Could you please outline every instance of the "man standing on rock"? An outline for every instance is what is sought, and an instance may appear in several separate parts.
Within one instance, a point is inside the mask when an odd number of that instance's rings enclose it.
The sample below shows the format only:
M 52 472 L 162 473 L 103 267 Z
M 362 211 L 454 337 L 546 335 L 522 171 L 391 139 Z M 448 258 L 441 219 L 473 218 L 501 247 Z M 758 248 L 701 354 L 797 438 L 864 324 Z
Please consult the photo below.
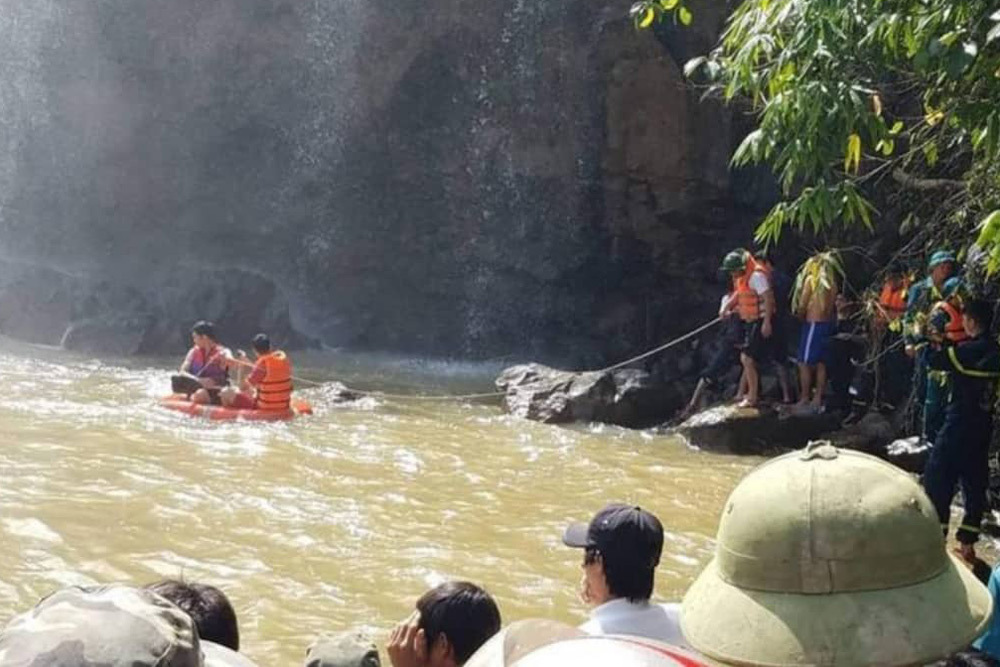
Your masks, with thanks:
M 737 249 L 726 255 L 720 268 L 732 276 L 735 287 L 736 310 L 743 324 L 744 332 L 740 353 L 740 359 L 743 366 L 747 390 L 746 396 L 740 405 L 744 407 L 755 407 L 759 401 L 759 363 L 772 353 L 767 341 L 773 334 L 773 320 L 776 310 L 770 278 L 765 268 L 756 262 L 747 250 Z
M 661 641 L 677 646 L 686 646 L 680 628 L 679 604 L 650 604 L 654 583 L 654 571 L 660 560 L 663 543 L 663 529 L 659 520 L 651 513 L 633 505 L 613 503 L 598 512 L 588 524 L 574 522 L 564 532 L 563 541 L 566 545 L 584 550 L 581 598 L 592 607 L 589 621 L 580 626 L 583 631 L 594 635 L 613 634 L 635 635 Z

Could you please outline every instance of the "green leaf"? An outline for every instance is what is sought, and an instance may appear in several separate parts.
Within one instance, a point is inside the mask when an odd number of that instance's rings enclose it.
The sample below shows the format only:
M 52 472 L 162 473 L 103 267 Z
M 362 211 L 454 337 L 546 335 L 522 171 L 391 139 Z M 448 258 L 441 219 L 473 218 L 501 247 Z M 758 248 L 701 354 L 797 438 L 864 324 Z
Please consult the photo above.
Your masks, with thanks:
M 923 148 L 923 152 L 927 166 L 934 167 L 938 160 L 938 146 L 932 142 L 927 144 Z
M 890 134 L 894 135 L 898 135 L 904 128 L 904 123 L 901 121 L 896 121 L 893 125 L 890 130 Z
M 675 8 L 680 0 L 660 0 L 660 5 L 664 11 L 669 11 Z
M 856 133 L 852 133 L 848 138 L 844 160 L 844 171 L 848 173 L 857 173 L 860 161 L 861 153 L 861 137 Z
M 703 56 L 688 60 L 683 69 L 684 77 L 690 78 L 700 67 L 706 63 L 708 59 Z
M 1000 23 L 996 24 L 988 32 L 986 36 L 986 43 L 989 44 L 996 40 L 996 39 L 1000 38 Z
M 692 22 L 693 17 L 692 14 L 688 8 L 682 6 L 678 12 L 678 17 L 681 23 L 686 26 L 689 26 Z
M 891 156 L 893 154 L 895 147 L 895 141 L 891 139 L 884 139 L 877 142 L 876 146 L 876 150 L 881 152 L 885 157 Z
M 639 28 L 648 28 L 653 22 L 656 16 L 655 10 L 651 6 L 647 6 L 645 11 L 639 23 Z
M 980 222 L 978 226 L 980 230 L 976 243 L 979 247 L 984 248 L 992 244 L 997 244 L 1000 236 L 1000 210 L 995 210 L 988 215 Z

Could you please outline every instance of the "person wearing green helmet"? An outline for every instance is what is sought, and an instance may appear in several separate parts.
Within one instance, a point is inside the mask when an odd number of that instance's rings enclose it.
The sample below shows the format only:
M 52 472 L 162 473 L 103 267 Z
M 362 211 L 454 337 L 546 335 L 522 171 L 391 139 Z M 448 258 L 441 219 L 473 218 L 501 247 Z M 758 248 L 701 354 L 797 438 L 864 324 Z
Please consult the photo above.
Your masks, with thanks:
M 941 287 L 942 299 L 933 305 L 927 318 L 924 329 L 924 339 L 932 343 L 939 343 L 946 341 L 953 345 L 965 341 L 968 337 L 963 326 L 962 312 L 963 300 L 966 291 L 962 280 L 957 277 L 949 277 Z M 927 369 L 926 378 L 925 397 L 923 407 L 923 435 L 927 442 L 933 444 L 944 421 L 946 406 L 951 389 L 951 374 L 945 370 Z
M 755 260 L 747 250 L 738 249 L 726 254 L 720 268 L 731 275 L 734 285 L 732 306 L 742 322 L 743 330 L 742 342 L 739 346 L 741 363 L 743 367 L 746 395 L 740 405 L 746 407 L 755 407 L 759 400 L 759 374 L 758 365 L 771 354 L 768 342 L 773 333 L 773 320 L 776 310 L 773 291 L 767 270 Z
M 945 281 L 953 275 L 956 259 L 954 254 L 947 250 L 938 250 L 932 253 L 928 263 L 928 276 L 910 287 L 907 296 L 906 310 L 903 317 L 903 337 L 906 354 L 915 360 L 914 369 L 915 409 L 916 429 L 922 437 L 929 441 L 927 437 L 925 420 L 928 389 L 928 375 L 925 356 L 925 348 L 927 341 L 925 334 L 925 323 L 933 305 L 943 299 L 942 291 Z M 943 398 L 937 390 L 931 389 L 932 414 L 942 404 Z
M 943 529 L 947 533 L 955 486 L 961 484 L 964 500 L 964 515 L 956 536 L 964 558 L 971 562 L 975 557 L 974 546 L 979 537 L 981 521 L 987 505 L 986 493 L 989 481 L 989 449 L 992 432 L 992 410 L 997 380 L 1000 376 L 1000 346 L 989 334 L 993 316 L 991 304 L 981 300 L 974 300 L 967 303 L 961 318 L 968 338 L 957 344 L 942 337 L 931 344 L 927 354 L 928 367 L 932 370 L 948 373 L 950 381 L 943 424 L 937 434 L 923 474 L 923 486 L 934 505 Z
M 875 457 L 820 442 L 763 463 L 740 482 L 725 504 L 719 524 L 714 557 L 688 589 L 681 606 L 681 630 L 692 649 L 723 664 L 772 667 L 782 665 L 844 666 L 863 665 L 901 666 L 927 664 L 968 646 L 987 626 L 994 605 L 988 591 L 972 572 L 946 550 L 932 503 L 908 473 Z

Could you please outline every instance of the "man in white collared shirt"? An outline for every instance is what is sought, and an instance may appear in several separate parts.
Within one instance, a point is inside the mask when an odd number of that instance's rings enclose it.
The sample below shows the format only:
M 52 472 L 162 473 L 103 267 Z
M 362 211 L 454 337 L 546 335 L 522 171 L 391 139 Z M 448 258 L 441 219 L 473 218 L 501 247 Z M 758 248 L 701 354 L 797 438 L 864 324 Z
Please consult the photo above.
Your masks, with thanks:
M 579 627 L 589 634 L 620 634 L 646 637 L 681 647 L 686 646 L 680 627 L 680 605 L 651 603 L 655 569 L 660 560 L 663 543 L 663 527 L 654 515 L 636 506 L 614 503 L 597 513 L 589 524 L 573 523 L 566 530 L 562 539 L 566 545 L 584 549 L 584 556 L 581 598 L 592 607 L 589 620 Z

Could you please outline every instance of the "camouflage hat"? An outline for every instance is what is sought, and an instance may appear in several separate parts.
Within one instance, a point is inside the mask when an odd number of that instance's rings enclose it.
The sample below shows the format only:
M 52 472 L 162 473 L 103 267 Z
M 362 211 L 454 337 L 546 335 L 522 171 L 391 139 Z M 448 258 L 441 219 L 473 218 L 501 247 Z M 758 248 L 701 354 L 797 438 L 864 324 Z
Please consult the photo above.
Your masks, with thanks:
M 738 249 L 727 254 L 724 258 L 720 268 L 721 271 L 728 272 L 742 271 L 746 269 L 748 260 L 748 254 L 746 250 Z
M 985 628 L 994 607 L 988 591 L 965 566 L 947 553 L 936 512 L 919 485 L 907 473 L 875 457 L 814 442 L 807 449 L 770 460 L 749 474 L 731 494 L 720 521 L 715 556 L 685 595 L 682 608 L 682 631 L 693 649 L 725 663 L 748 665 L 901 665 L 924 664 L 968 645 Z
M 956 260 L 954 253 L 948 250 L 938 250 L 932 254 L 928 262 L 928 269 L 932 269 L 941 264 L 949 262 L 954 263 Z
M 957 294 L 960 296 L 965 296 L 966 292 L 964 283 L 960 277 L 951 277 L 944 282 L 942 286 L 941 293 L 943 298 L 947 299 Z
M 197 632 L 190 617 L 167 600 L 151 592 L 125 586 L 62 589 L 42 600 L 34 609 L 11 620 L 0 634 L 0 666 L 12 667 L 202 667 L 202 656 Z
M 334 635 L 321 637 L 309 647 L 304 667 L 380 667 L 381 663 L 376 647 L 366 635 L 352 630 Z

